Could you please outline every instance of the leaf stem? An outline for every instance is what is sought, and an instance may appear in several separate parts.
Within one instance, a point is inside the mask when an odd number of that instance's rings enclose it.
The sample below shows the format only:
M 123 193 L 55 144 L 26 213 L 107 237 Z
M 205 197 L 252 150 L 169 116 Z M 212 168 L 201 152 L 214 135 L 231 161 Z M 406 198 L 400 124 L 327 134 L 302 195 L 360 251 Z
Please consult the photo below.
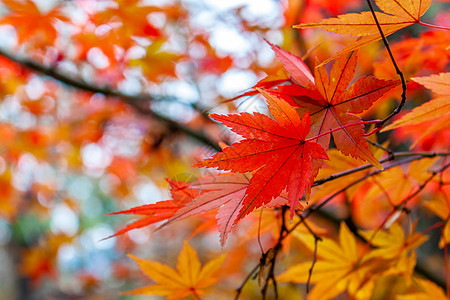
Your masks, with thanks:
M 371 120 L 369 121 L 365 121 L 349 124 L 347 124 L 337 128 L 335 128 L 326 132 L 320 134 L 316 136 L 306 139 L 305 138 L 305 142 L 309 142 L 336 131 L 343 129 L 347 127 L 359 125 L 370 124 L 377 124 L 382 121 L 378 120 Z
M 446 30 L 450 30 L 450 28 L 443 26 L 442 26 L 431 24 L 426 23 L 419 21 L 417 24 L 433 28 L 438 29 Z
M 423 235 L 427 234 L 431 231 L 435 229 L 443 226 L 444 224 L 444 223 L 440 221 L 432 225 L 423 231 L 422 232 Z

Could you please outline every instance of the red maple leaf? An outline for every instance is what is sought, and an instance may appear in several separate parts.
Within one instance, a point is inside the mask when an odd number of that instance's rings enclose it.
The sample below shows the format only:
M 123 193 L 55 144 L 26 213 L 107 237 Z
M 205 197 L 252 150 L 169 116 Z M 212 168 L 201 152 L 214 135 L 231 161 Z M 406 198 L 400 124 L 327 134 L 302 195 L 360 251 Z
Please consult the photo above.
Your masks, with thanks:
M 178 210 L 198 196 L 201 192 L 189 188 L 189 184 L 185 182 L 178 182 L 168 179 L 167 180 L 171 187 L 172 200 L 157 201 L 156 203 L 143 205 L 126 210 L 110 213 L 107 215 L 126 214 L 131 214 L 145 216 L 145 217 L 137 220 L 129 224 L 112 235 L 106 238 L 105 239 L 120 235 L 134 229 L 142 228 L 167 219 L 171 218 Z
M 314 140 L 328 150 L 330 139 L 330 134 L 322 135 L 336 128 L 345 127 L 332 133 L 336 146 L 342 153 L 368 162 L 381 169 L 381 165 L 369 149 L 364 136 L 364 126 L 361 122 L 361 118 L 356 115 L 368 109 L 386 92 L 399 84 L 400 80 L 383 80 L 370 76 L 362 77 L 351 85 L 357 63 L 357 53 L 353 52 L 338 58 L 334 63 L 329 75 L 323 66 L 315 69 L 315 80 L 310 80 L 312 74 L 305 68 L 301 59 L 276 46 L 272 45 L 278 57 L 286 57 L 290 54 L 288 63 L 285 59 L 281 60 L 286 69 L 290 72 L 292 77 L 303 79 L 297 80 L 300 84 L 285 85 L 267 91 L 280 97 L 293 105 L 298 106 L 300 113 L 310 113 L 312 123 L 310 136 L 321 136 Z M 356 124 L 351 126 L 348 124 Z
M 265 115 L 258 113 L 251 114 L 247 113 L 224 115 L 210 115 L 214 119 L 221 122 L 235 132 L 242 135 L 245 139 L 223 149 L 223 152 L 217 153 L 213 157 L 196 164 L 197 167 L 216 167 L 220 170 L 227 170 L 240 173 L 254 172 L 246 192 L 239 215 L 236 219 L 235 223 L 253 210 L 269 202 L 280 194 L 286 187 L 291 210 L 291 218 L 293 216 L 299 200 L 310 187 L 313 181 L 312 171 L 314 159 L 328 159 L 325 151 L 322 146 L 314 142 L 306 141 L 306 137 L 310 130 L 310 120 L 308 112 L 301 120 L 297 112 L 286 102 L 260 89 L 260 91 L 266 98 L 269 110 L 274 119 L 270 118 Z
M 245 193 L 250 183 L 250 174 L 244 174 L 224 173 L 226 174 L 210 175 L 201 178 L 189 184 L 188 189 L 192 191 L 201 191 L 200 195 L 180 209 L 165 223 L 160 228 L 168 225 L 175 221 L 181 220 L 191 216 L 204 213 L 218 208 L 216 216 L 220 237 L 221 245 L 224 246 L 228 235 L 232 228 L 237 222 L 236 220 L 243 205 L 243 200 L 247 197 Z M 265 205 L 268 207 L 275 207 L 282 206 L 287 204 L 287 194 L 283 193 Z

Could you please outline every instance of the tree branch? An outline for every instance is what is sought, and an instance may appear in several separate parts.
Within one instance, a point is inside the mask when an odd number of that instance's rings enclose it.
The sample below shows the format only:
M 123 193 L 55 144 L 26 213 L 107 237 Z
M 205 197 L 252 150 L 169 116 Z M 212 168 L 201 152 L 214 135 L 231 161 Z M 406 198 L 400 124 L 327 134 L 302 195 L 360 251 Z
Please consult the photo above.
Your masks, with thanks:
M 411 152 L 392 152 L 388 157 L 379 161 L 380 163 L 384 163 L 392 160 L 398 157 L 408 157 L 417 156 L 416 160 L 417 159 L 426 158 L 431 158 L 439 156 L 450 156 L 450 152 L 415 152 L 417 153 Z M 374 165 L 368 164 L 348 170 L 334 174 L 324 178 L 314 181 L 313 187 L 321 185 L 325 183 L 354 173 L 371 168 Z
M 373 132 L 366 134 L 369 135 L 381 129 L 387 121 L 400 112 L 406 101 L 406 89 L 407 91 L 406 81 L 402 72 L 398 66 L 393 55 L 391 50 L 387 39 L 383 32 L 380 24 L 375 13 L 371 0 L 367 0 L 369 7 L 378 29 L 382 38 L 384 44 L 387 50 L 393 65 L 396 71 L 400 78 L 402 86 L 401 102 L 394 111 L 376 125 L 376 128 Z
M 199 142 L 216 150 L 221 152 L 221 147 L 214 141 L 207 136 L 202 131 L 197 131 L 168 117 L 158 113 L 151 109 L 149 102 L 154 101 L 154 97 L 150 95 L 137 95 L 135 96 L 122 93 L 108 86 L 97 86 L 86 82 L 80 79 L 75 78 L 54 69 L 54 67 L 49 67 L 32 60 L 24 58 L 20 58 L 0 48 L 0 55 L 33 71 L 52 78 L 71 87 L 93 93 L 99 93 L 107 96 L 120 98 L 118 99 L 123 102 L 132 107 L 139 113 L 143 115 L 149 116 L 165 124 L 170 128 L 183 133 Z

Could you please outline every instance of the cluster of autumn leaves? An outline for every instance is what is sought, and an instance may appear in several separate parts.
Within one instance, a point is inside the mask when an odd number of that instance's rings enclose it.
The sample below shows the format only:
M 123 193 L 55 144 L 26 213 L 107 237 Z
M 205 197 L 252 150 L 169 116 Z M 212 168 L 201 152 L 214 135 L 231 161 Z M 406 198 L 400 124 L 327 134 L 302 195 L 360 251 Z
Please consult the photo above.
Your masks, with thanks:
M 422 22 L 421 17 L 430 7 L 431 1 L 377 0 L 376 4 L 384 12 L 375 12 L 380 29 L 371 11 L 342 15 L 317 22 L 297 25 L 299 29 L 313 28 L 352 36 L 357 38 L 342 50 L 310 69 L 301 58 L 268 42 L 282 67 L 261 80 L 248 91 L 232 99 L 243 99 L 257 95 L 268 105 L 265 113 L 210 114 L 211 118 L 240 136 L 239 140 L 211 157 L 205 157 L 193 166 L 203 169 L 205 176 L 186 182 L 166 179 L 170 186 L 170 199 L 109 214 L 133 214 L 141 217 L 113 234 L 117 237 L 132 230 L 157 224 L 162 231 L 191 216 L 201 216 L 203 224 L 197 230 L 218 229 L 221 247 L 230 247 L 230 231 L 246 221 L 253 223 L 251 238 L 273 231 L 271 243 L 276 242 L 280 218 L 290 234 L 283 245 L 283 251 L 295 246 L 302 250 L 300 255 L 290 252 L 293 258 L 287 268 L 277 267 L 276 281 L 312 285 L 310 299 L 329 299 L 345 292 L 352 299 L 387 299 L 391 285 L 397 299 L 447 299 L 442 288 L 414 273 L 417 258 L 414 251 L 429 239 L 406 214 L 412 208 L 424 209 L 440 219 L 435 228 L 441 228 L 439 247 L 446 249 L 450 240 L 450 210 L 447 162 L 450 119 L 450 73 L 444 73 L 448 60 L 449 29 L 438 28 L 391 44 L 391 49 L 408 83 L 406 108 L 411 107 L 410 98 L 422 103 L 382 128 L 380 120 L 362 120 L 375 113 L 381 120 L 394 109 L 386 104 L 388 97 L 400 98 L 402 83 L 394 72 L 390 58 L 374 63 L 376 76 L 355 77 L 358 62 L 368 57 L 358 49 L 382 38 L 379 32 L 381 27 L 386 37 L 412 24 L 436 27 Z M 76 2 L 88 12 L 85 22 L 76 25 L 70 37 L 75 42 L 65 49 L 57 24 L 71 24 L 60 5 L 43 13 L 33 1 L 4 0 L 9 11 L 0 22 L 14 26 L 18 43 L 38 61 L 51 60 L 52 65 L 72 59 L 82 71 L 85 62 L 92 63 L 92 48 L 100 49 L 110 63 L 108 67 L 95 70 L 98 77 L 114 86 L 123 79 L 127 67 L 140 67 L 147 83 L 178 77 L 174 61 L 193 62 L 201 74 L 222 74 L 234 64 L 230 56 L 218 55 L 208 41 L 209 35 L 186 25 L 184 29 L 195 32 L 186 45 L 194 44 L 202 49 L 204 56 L 198 59 L 189 48 L 183 54 L 165 51 L 169 39 L 164 29 L 148 22 L 149 14 L 163 14 L 168 27 L 189 18 L 187 10 L 177 5 L 162 7 L 142 5 L 141 1 L 123 0 L 98 13 L 89 0 Z M 77 113 L 72 113 L 67 124 L 59 123 L 58 131 L 36 129 L 20 135 L 26 146 L 15 143 L 19 135 L 10 126 L 2 126 L 0 134 L 11 160 L 18 160 L 25 146 L 38 159 L 50 160 L 46 149 L 71 149 L 66 163 L 71 169 L 80 165 L 80 148 L 88 143 L 101 143 L 104 135 L 133 136 L 132 132 L 150 132 L 148 119 L 138 119 L 126 105 L 102 101 L 81 93 L 76 96 Z M 169 299 L 202 298 L 206 289 L 227 276 L 223 262 L 240 267 L 232 253 L 213 258 L 202 267 L 197 254 L 185 241 L 175 269 L 161 263 L 128 255 L 155 284 L 124 293 L 165 296 Z M 105 169 L 120 181 L 116 195 L 127 195 L 139 172 L 150 173 L 159 163 L 173 164 L 173 175 L 185 171 L 168 151 L 156 149 L 167 132 L 161 129 L 160 136 L 146 137 L 141 148 L 153 150 L 154 157 L 149 160 L 151 150 L 142 151 L 135 160 L 115 155 Z M 59 247 L 73 239 L 61 234 L 47 238 L 27 253 L 22 268 L 24 273 L 37 282 L 43 273 L 52 273 Z M 315 206 L 328 204 L 332 199 L 338 210 L 344 207 L 350 212 L 352 221 L 361 231 L 338 222 L 338 240 L 332 239 L 333 231 L 312 218 L 303 220 L 302 211 L 312 212 Z M 4 94 L 12 94 L 29 73 L 7 61 L 2 61 L 2 69 L 9 69 L 0 76 Z M 20 103 L 31 113 L 44 117 L 56 111 L 56 105 L 28 99 Z M 4 172 L 0 184 L 4 198 L 19 198 L 9 182 L 9 172 Z M 412 139 L 411 148 L 419 152 L 392 152 L 396 140 L 403 141 Z M 19 203 L 0 202 L 0 211 L 15 217 Z M 145 44 L 146 54 L 138 60 L 126 55 L 128 51 Z M 374 133 L 378 130 L 382 133 L 391 130 L 392 141 L 379 144 Z M 41 202 L 53 195 L 49 188 L 38 191 Z M 44 98 L 56 98 L 55 89 L 46 87 Z M 261 215 L 260 220 L 252 214 L 256 209 Z M 288 207 L 289 217 L 280 213 Z M 297 8 L 285 13 L 287 19 Z M 241 238 L 240 229 L 232 232 Z M 289 1 L 289 6 L 296 6 L 295 1 Z
M 381 124 L 380 120 L 363 122 L 358 115 L 369 109 L 382 95 L 401 84 L 401 80 L 385 80 L 370 76 L 363 77 L 354 82 L 353 78 L 357 63 L 357 48 L 382 38 L 372 13 L 368 11 L 360 14 L 349 14 L 315 23 L 293 26 L 299 28 L 316 28 L 360 37 L 358 40 L 316 67 L 313 75 L 301 58 L 269 43 L 288 74 L 282 72 L 262 80 L 243 96 L 261 94 L 267 103 L 269 116 L 257 112 L 222 115 L 214 114 L 209 116 L 244 138 L 211 157 L 205 159 L 193 166 L 212 168 L 230 172 L 211 174 L 189 183 L 171 182 L 173 199 L 120 212 L 147 215 L 146 217 L 129 225 L 116 234 L 161 221 L 163 227 L 181 219 L 214 210 L 223 247 L 232 227 L 254 210 L 262 207 L 273 208 L 289 205 L 291 222 L 296 216 L 296 212 L 303 209 L 300 199 L 310 200 L 311 188 L 317 175 L 321 178 L 360 166 L 363 160 L 382 170 L 380 159 L 382 145 L 378 148 L 370 147 L 366 139 L 365 124 Z M 401 277 L 404 282 L 404 289 L 399 299 L 416 299 L 430 297 L 446 299 L 445 294 L 436 284 L 414 275 L 416 260 L 415 249 L 428 240 L 426 235 L 415 232 L 416 224 L 412 224 L 409 232 L 405 232 L 396 221 L 400 208 L 413 198 L 416 189 L 420 191 L 434 176 L 428 170 L 440 160 L 433 160 L 412 162 L 406 174 L 402 168 L 395 166 L 385 171 L 372 174 L 368 171 L 342 179 L 341 187 L 367 174 L 370 179 L 356 187 L 345 191 L 360 218 L 374 218 L 371 227 L 381 226 L 377 230 L 359 231 L 359 237 L 366 244 L 360 245 L 355 236 L 343 222 L 340 226 L 338 242 L 325 237 L 318 246 L 315 234 L 293 233 L 314 255 L 313 273 L 310 260 L 294 265 L 277 277 L 278 282 L 311 283 L 315 286 L 309 295 L 310 299 L 330 299 L 345 292 L 353 299 L 383 298 L 387 292 L 378 292 L 376 287 Z M 435 123 L 422 132 L 412 147 L 420 140 L 449 126 L 449 72 L 411 79 L 436 93 L 438 97 L 415 108 L 382 130 L 387 131 L 404 126 L 420 124 L 433 119 Z M 421 24 L 420 17 L 428 9 L 431 1 L 380 1 L 375 2 L 385 13 L 375 13 L 385 37 L 415 22 Z M 444 188 L 440 185 L 435 192 L 438 200 L 425 204 L 444 221 L 440 247 L 446 247 L 450 237 L 448 196 Z M 158 290 L 166 281 L 149 269 L 151 262 L 133 258 L 158 285 L 132 292 L 152 294 L 152 288 Z M 321 195 L 329 195 L 337 187 L 328 188 L 325 183 L 313 195 L 312 203 L 320 202 Z M 390 199 L 382 214 L 376 215 L 380 207 L 366 202 L 381 201 L 380 196 Z M 206 284 L 198 274 L 193 287 L 200 289 Z M 169 279 L 173 282 L 184 273 L 178 262 L 178 273 Z M 323 64 L 335 60 L 329 74 Z M 165 288 L 164 293 L 170 297 L 177 293 Z M 336 149 L 329 150 L 331 135 Z M 186 243 L 179 258 L 185 257 Z M 210 262 L 205 268 L 216 263 L 217 259 Z M 385 231 L 379 229 L 383 226 L 390 228 Z M 200 274 L 199 267 L 193 273 Z

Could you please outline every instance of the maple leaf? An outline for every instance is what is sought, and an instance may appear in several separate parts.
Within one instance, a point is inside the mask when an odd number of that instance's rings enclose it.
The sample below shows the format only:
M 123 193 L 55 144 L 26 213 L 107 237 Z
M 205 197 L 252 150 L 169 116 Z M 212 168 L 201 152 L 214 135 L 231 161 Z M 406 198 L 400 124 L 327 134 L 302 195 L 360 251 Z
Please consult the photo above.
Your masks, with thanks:
M 167 221 L 158 228 L 158 230 L 176 221 L 184 219 L 191 216 L 201 214 L 219 208 L 216 216 L 220 237 L 221 245 L 224 246 L 228 235 L 235 223 L 235 221 L 242 207 L 242 202 L 245 196 L 245 192 L 249 184 L 250 174 L 236 174 L 230 173 L 228 174 L 212 175 L 203 177 L 191 183 L 181 182 L 177 182 L 167 179 L 171 186 L 171 190 L 172 200 L 165 200 L 152 204 L 148 204 L 121 211 L 108 214 L 108 215 L 125 214 L 143 215 L 145 217 L 131 223 L 118 231 L 113 235 L 106 238 L 114 237 L 134 229 L 142 228 L 161 221 Z M 270 202 L 266 206 L 271 207 L 287 205 L 287 195 L 284 193 Z
M 251 114 L 247 113 L 224 115 L 211 115 L 212 118 L 231 128 L 236 133 L 242 135 L 245 139 L 226 148 L 212 157 L 194 165 L 198 167 L 216 167 L 220 170 L 228 170 L 234 172 L 242 173 L 255 171 L 247 189 L 242 208 L 237 219 L 238 220 L 257 208 L 267 203 L 281 194 L 283 189 L 287 189 L 292 218 L 298 205 L 299 200 L 312 184 L 312 167 L 314 159 L 328 159 L 325 151 L 319 144 L 309 141 L 305 141 L 310 128 L 310 121 L 309 114 L 305 114 L 302 119 L 292 106 L 280 99 L 261 90 L 260 91 L 266 98 L 269 110 L 274 119 L 269 118 L 265 115 L 258 113 Z
M 112 235 L 104 239 L 106 239 L 123 234 L 131 230 L 148 226 L 155 223 L 169 219 L 181 208 L 187 203 L 199 195 L 199 191 L 193 190 L 188 188 L 188 183 L 182 182 L 178 182 L 167 179 L 171 187 L 172 200 L 159 201 L 153 204 L 148 204 L 121 211 L 110 213 L 107 215 L 127 214 L 142 215 L 147 216 L 129 224 Z
M 392 130 L 403 126 L 414 125 L 429 121 L 435 120 L 435 124 L 432 124 L 424 130 L 422 134 L 414 143 L 411 147 L 412 148 L 423 138 L 439 130 L 450 127 L 450 73 L 442 73 L 424 77 L 417 77 L 410 79 L 421 84 L 440 96 L 425 103 L 418 107 L 416 107 L 410 112 L 406 114 L 398 120 L 382 129 L 382 131 Z
M 4 3 L 11 12 L 0 20 L 0 24 L 10 24 L 16 29 L 18 42 L 22 43 L 34 37 L 34 41 L 39 45 L 44 45 L 53 44 L 57 36 L 57 32 L 54 26 L 55 20 L 67 21 L 68 20 L 63 14 L 59 6 L 54 7 L 53 9 L 44 14 L 40 12 L 40 11 L 34 2 L 29 0 L 24 1 L 4 0 L 1 2 Z
M 317 260 L 312 273 L 311 282 L 316 284 L 308 295 L 308 299 L 331 299 L 348 289 L 349 295 L 354 295 L 367 284 L 376 278 L 377 273 L 378 273 L 386 268 L 379 262 L 382 260 L 375 258 L 367 259 L 364 251 L 358 247 L 357 242 L 354 236 L 345 224 L 341 222 L 339 234 L 339 244 L 331 239 L 325 238 L 318 244 L 317 253 Z M 305 262 L 293 266 L 277 277 L 277 281 L 282 282 L 306 283 L 308 276 L 308 271 L 311 267 L 311 262 Z M 308 248 L 312 251 L 314 250 L 314 238 L 310 235 L 299 235 L 294 233 L 294 236 L 303 240 Z
M 405 78 L 415 77 L 418 73 L 424 70 L 429 70 L 433 73 L 445 72 L 447 66 L 449 62 L 450 53 L 447 48 L 450 43 L 450 35 L 448 31 L 423 31 L 418 38 L 407 38 L 390 44 L 391 52 L 395 53 L 395 57 L 397 64 L 402 71 Z M 396 72 L 388 53 L 384 53 L 382 61 L 378 61 L 373 64 L 375 76 L 383 78 L 395 78 Z
M 377 227 L 384 223 L 393 213 L 393 209 L 398 205 L 402 204 L 406 200 L 413 205 L 417 198 L 414 194 L 417 190 L 430 176 L 430 168 L 436 161 L 436 159 L 424 159 L 419 161 L 415 161 L 410 164 L 407 169 L 397 166 L 380 173 L 372 176 L 364 182 L 356 187 L 351 196 L 348 196 L 352 204 L 352 209 L 355 216 L 354 220 L 356 224 L 364 228 L 372 228 Z
M 107 58 L 112 62 L 116 62 L 116 51 L 115 49 L 116 45 L 121 45 L 120 40 L 117 35 L 112 32 L 111 30 L 104 34 L 96 34 L 95 29 L 87 26 L 78 32 L 80 33 L 75 34 L 72 38 L 77 51 L 76 59 L 87 59 L 88 51 L 97 46 Z
M 141 0 L 115 0 L 115 7 L 111 7 L 95 15 L 95 19 L 96 23 L 100 24 L 119 22 L 122 24 L 118 29 L 118 35 L 125 41 L 130 42 L 132 41 L 131 36 L 145 36 L 160 37 L 161 35 L 158 29 L 151 25 L 148 21 L 147 17 L 150 13 L 163 11 L 162 9 L 155 6 L 151 6 L 143 5 Z
M 325 162 L 316 178 L 316 182 L 338 173 L 364 165 L 363 161 L 344 155 L 336 149 L 330 149 L 326 152 L 330 159 L 331 160 Z M 336 191 L 337 184 L 333 181 L 329 181 L 314 187 L 311 196 L 310 203 L 315 203 L 332 194 Z M 361 177 L 370 172 L 372 170 L 368 169 L 350 174 L 339 179 L 338 186 L 346 186 Z M 347 189 L 343 195 L 351 201 L 355 192 L 362 183 Z M 369 177 L 366 181 L 370 181 Z
M 401 274 L 408 285 L 410 285 L 416 261 L 416 255 L 414 250 L 429 239 L 428 237 L 420 233 L 415 233 L 414 231 L 416 223 L 413 224 L 411 233 L 406 234 L 398 223 L 394 223 L 387 231 L 373 230 L 375 231 L 364 231 L 359 233 L 375 247 L 371 252 L 367 254 L 367 259 L 372 258 L 376 259 L 381 258 L 385 259 L 385 265 L 390 267 L 383 274 L 386 275 Z
M 416 276 L 413 280 L 416 285 L 418 286 L 417 290 L 403 295 L 399 295 L 395 298 L 398 300 L 427 300 L 431 299 L 438 300 L 444 300 L 449 299 L 445 293 L 438 285 L 433 282 Z
M 176 212 L 162 227 L 167 225 L 175 221 L 206 212 L 214 209 L 219 208 L 216 216 L 218 227 L 220 234 L 220 242 L 223 247 L 225 243 L 229 232 L 234 225 L 239 213 L 243 206 L 243 201 L 246 195 L 246 191 L 250 183 L 250 176 L 247 174 L 237 174 L 230 173 L 224 174 L 208 176 L 203 177 L 196 181 L 189 184 L 190 189 L 201 191 L 201 194 Z M 268 207 L 287 205 L 287 195 L 283 193 L 268 203 Z
M 357 49 L 362 46 L 381 39 L 378 28 L 371 11 L 365 11 L 360 13 L 353 13 L 340 15 L 336 18 L 329 18 L 316 23 L 302 24 L 292 26 L 295 28 L 316 28 L 341 34 L 346 34 L 362 38 L 346 47 L 342 50 L 322 63 L 323 65 L 341 55 Z M 376 16 L 385 36 L 387 36 L 401 29 L 416 23 L 420 23 L 420 17 L 427 11 L 431 4 L 431 0 L 376 0 L 376 5 L 384 12 L 375 12 Z
M 143 72 L 148 80 L 156 82 L 163 76 L 168 77 L 176 77 L 175 70 L 175 62 L 179 60 L 182 56 L 169 52 L 162 50 L 165 41 L 161 39 L 153 41 L 151 45 L 147 48 L 146 52 L 146 56 L 139 59 L 134 59 L 129 61 L 129 65 L 133 67 L 139 66 L 142 68 Z
M 183 248 L 179 255 L 176 270 L 168 266 L 155 261 L 151 261 L 142 259 L 130 254 L 127 255 L 136 262 L 144 274 L 154 280 L 157 284 L 125 292 L 124 295 L 151 295 L 166 296 L 167 300 L 181 299 L 190 295 L 198 297 L 203 294 L 205 288 L 217 282 L 215 275 L 225 259 L 226 255 L 224 254 L 210 261 L 202 268 L 197 254 L 193 248 L 185 240 Z
M 427 202 L 423 205 L 437 215 L 438 217 L 442 219 L 444 223 L 442 227 L 441 240 L 440 238 L 439 247 L 443 248 L 450 243 L 450 202 L 448 197 L 450 189 L 445 186 L 439 188 L 438 193 Z
M 412 193 L 411 191 L 416 187 L 420 186 L 429 176 L 429 169 L 436 161 L 436 159 L 429 159 L 412 162 L 406 170 L 398 166 L 391 168 L 386 171 L 373 176 L 372 185 L 365 185 L 365 187 L 359 191 L 360 197 L 367 199 L 377 199 L 378 202 L 381 202 L 383 198 L 387 198 L 392 205 L 398 205 Z
M 360 118 L 355 115 L 368 109 L 386 92 L 399 84 L 399 80 L 384 80 L 375 78 L 371 76 L 362 77 L 350 86 L 349 85 L 354 75 L 357 62 L 357 52 L 352 52 L 347 55 L 338 58 L 333 65 L 329 76 L 324 67 L 315 68 L 315 86 L 310 88 L 297 85 L 286 85 L 267 91 L 278 95 L 293 105 L 300 107 L 300 113 L 310 112 L 312 124 L 310 135 L 316 136 L 340 127 L 361 122 Z M 368 162 L 381 169 L 381 165 L 369 149 L 364 136 L 364 125 L 360 124 L 347 127 L 332 133 L 336 146 L 342 153 Z M 318 143 L 328 150 L 330 139 L 329 134 L 316 139 Z
M 303 86 L 307 86 L 308 87 L 314 84 L 314 78 L 306 64 L 298 57 L 289 52 L 284 50 L 277 46 L 271 43 L 266 40 L 266 41 L 271 47 L 274 51 L 278 60 L 282 63 L 284 67 L 290 74 L 293 79 L 299 84 Z
M 257 88 L 265 89 L 274 87 L 289 80 L 289 75 L 285 69 L 286 68 L 279 68 L 274 74 L 270 74 L 265 77 L 256 83 L 250 90 L 230 99 L 224 100 L 226 101 L 222 101 L 219 103 L 225 103 L 233 101 L 238 99 L 242 97 L 253 96 L 259 94 L 259 92 Z
M 317 260 L 312 273 L 311 282 L 315 284 L 307 299 L 330 299 L 346 291 L 355 299 L 368 299 L 372 293 L 373 284 L 378 277 L 389 275 L 402 275 L 405 280 L 410 283 L 416 259 L 414 250 L 428 239 L 422 233 L 413 233 L 406 236 L 400 225 L 395 222 L 388 232 L 380 231 L 367 231 L 360 233 L 369 243 L 359 248 L 355 237 L 345 224 L 341 222 L 339 233 L 339 242 L 324 237 L 317 247 Z M 297 265 L 293 266 L 277 277 L 277 281 L 284 282 L 305 283 L 308 278 L 308 271 L 311 267 L 311 262 L 303 262 Z M 302 241 L 312 252 L 315 248 L 314 238 L 311 234 L 305 235 L 294 232 L 294 236 Z M 375 246 L 371 249 L 369 245 Z

